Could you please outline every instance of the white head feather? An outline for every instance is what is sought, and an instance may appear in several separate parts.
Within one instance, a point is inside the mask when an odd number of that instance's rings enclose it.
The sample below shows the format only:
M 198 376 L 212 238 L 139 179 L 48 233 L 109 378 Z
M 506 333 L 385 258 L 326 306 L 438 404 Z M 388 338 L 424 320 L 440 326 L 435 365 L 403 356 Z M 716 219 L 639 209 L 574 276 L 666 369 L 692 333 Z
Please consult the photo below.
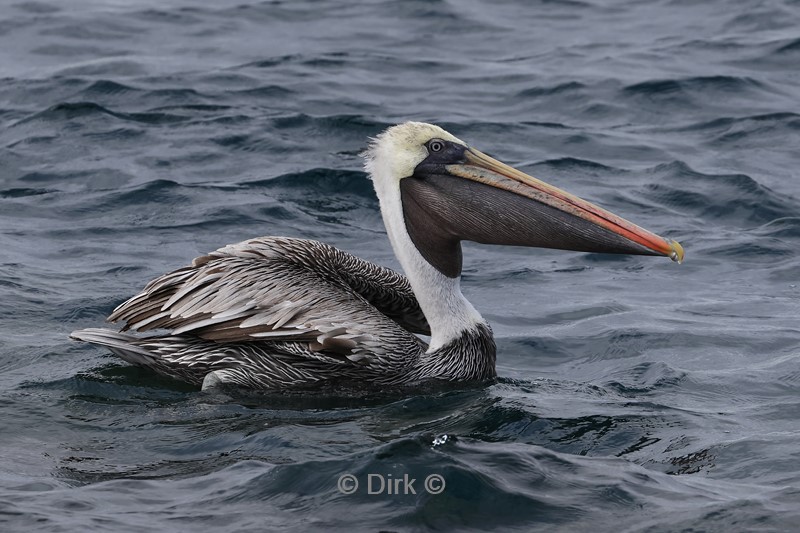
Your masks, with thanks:
M 407 122 L 389 128 L 373 139 L 366 151 L 362 155 L 366 158 L 365 167 L 373 180 L 377 178 L 388 178 L 394 182 L 411 175 L 416 167 L 420 163 L 429 155 L 425 144 L 432 139 L 436 138 L 455 142 L 461 144 L 467 144 L 438 126 L 419 122 Z

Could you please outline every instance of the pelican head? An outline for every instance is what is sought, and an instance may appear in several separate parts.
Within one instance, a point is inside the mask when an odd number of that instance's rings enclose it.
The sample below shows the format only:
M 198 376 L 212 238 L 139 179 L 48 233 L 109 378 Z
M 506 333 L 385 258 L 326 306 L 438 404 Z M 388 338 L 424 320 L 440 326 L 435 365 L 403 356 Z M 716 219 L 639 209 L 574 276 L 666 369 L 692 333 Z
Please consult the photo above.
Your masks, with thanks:
M 584 200 L 511 167 L 479 151 L 437 126 L 418 122 L 408 122 L 390 128 L 375 138 L 366 153 L 366 168 L 372 178 L 379 197 L 387 228 L 392 238 L 392 226 L 402 224 L 413 244 L 426 261 L 448 278 L 460 276 L 462 262 L 460 241 L 466 240 L 480 243 L 552 248 L 589 252 L 666 256 L 680 263 L 685 255 L 679 243 L 667 240 Z

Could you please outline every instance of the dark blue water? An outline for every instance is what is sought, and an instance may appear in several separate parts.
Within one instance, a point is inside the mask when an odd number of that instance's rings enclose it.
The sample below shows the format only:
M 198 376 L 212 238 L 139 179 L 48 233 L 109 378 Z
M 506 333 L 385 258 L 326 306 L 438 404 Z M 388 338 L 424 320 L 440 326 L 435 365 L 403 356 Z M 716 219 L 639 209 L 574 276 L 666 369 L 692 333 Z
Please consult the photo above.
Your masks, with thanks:
M 800 523 L 800 6 L 797 1 L 466 1 L 276 2 L 161 0 L 21 1 L 0 5 L 0 529 L 4 531 L 267 531 L 352 530 L 789 531 Z M 108 313 L 152 278 L 225 244 L 264 234 L 317 238 L 372 260 L 397 267 L 358 155 L 370 135 L 410 118 L 438 123 L 476 147 L 686 245 L 687 261 L 680 266 L 662 258 L 622 257 L 470 245 L 465 248 L 464 292 L 493 326 L 498 339 L 498 385 L 396 398 L 279 398 L 206 394 L 123 363 L 103 349 L 67 341 L 72 329 L 101 326 Z M 415 494 L 367 494 L 368 475 L 416 479 Z M 336 481 L 348 472 L 362 483 L 355 495 L 341 494 Z M 431 496 L 421 484 L 429 475 L 443 476 L 445 491 Z

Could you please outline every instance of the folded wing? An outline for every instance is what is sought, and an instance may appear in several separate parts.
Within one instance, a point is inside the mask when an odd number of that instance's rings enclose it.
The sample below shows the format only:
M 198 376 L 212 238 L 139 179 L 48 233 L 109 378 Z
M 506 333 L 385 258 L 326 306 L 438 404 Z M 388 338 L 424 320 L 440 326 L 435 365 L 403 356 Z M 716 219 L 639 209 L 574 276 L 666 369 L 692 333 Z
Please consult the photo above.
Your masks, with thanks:
M 310 350 L 346 357 L 352 361 L 391 357 L 390 351 L 420 350 L 424 345 L 412 332 L 428 333 L 428 325 L 404 276 L 317 241 L 271 237 L 265 237 L 227 246 L 195 260 L 192 265 L 164 275 L 150 282 L 142 292 L 120 305 L 109 317 L 110 322 L 124 321 L 123 330 L 144 331 L 167 328 L 174 335 L 190 335 L 219 343 L 232 343 L 264 340 L 303 342 Z

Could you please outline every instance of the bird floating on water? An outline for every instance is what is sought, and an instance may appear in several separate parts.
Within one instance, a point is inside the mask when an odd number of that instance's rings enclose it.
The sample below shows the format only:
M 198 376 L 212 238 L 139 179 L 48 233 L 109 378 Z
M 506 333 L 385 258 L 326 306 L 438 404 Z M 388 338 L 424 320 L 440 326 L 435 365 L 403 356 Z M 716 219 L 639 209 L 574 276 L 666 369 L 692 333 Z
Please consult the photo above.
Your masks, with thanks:
M 142 292 L 115 308 L 107 321 L 124 323 L 121 332 L 93 328 L 73 332 L 70 338 L 105 346 L 122 359 L 207 389 L 223 384 L 271 391 L 325 384 L 350 383 L 386 386 L 421 384 L 433 380 L 454 382 L 494 380 L 496 349 L 490 326 L 460 292 L 462 262 L 461 241 L 594 252 L 667 256 L 680 263 L 685 255 L 680 244 L 655 235 L 603 209 L 489 157 L 439 127 L 426 123 L 409 122 L 391 127 L 373 139 L 364 155 L 366 169 L 372 179 L 390 242 L 406 276 L 319 242 L 299 238 L 262 237 L 223 247 L 149 283 Z M 127 331 L 145 332 L 164 330 L 168 333 L 137 337 Z M 431 336 L 427 345 L 419 335 Z

